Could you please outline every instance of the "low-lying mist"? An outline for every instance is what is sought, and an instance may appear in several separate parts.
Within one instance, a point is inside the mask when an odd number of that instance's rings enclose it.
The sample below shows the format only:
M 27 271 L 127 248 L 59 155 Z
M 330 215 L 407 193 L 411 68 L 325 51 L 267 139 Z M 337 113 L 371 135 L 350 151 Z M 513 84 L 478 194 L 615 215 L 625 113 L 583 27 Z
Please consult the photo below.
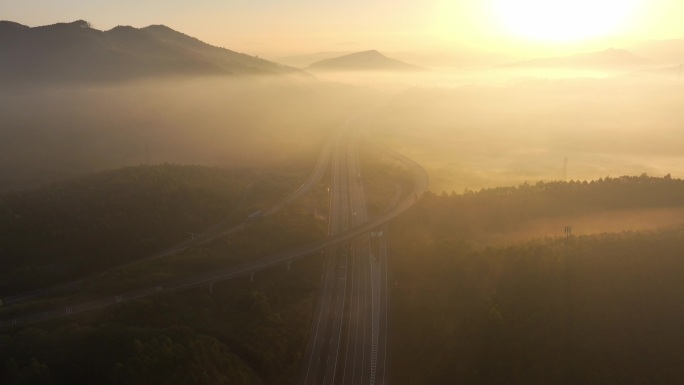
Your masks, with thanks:
M 0 190 L 20 189 L 97 170 L 149 163 L 171 163 L 272 168 L 276 165 L 300 162 L 312 165 L 325 139 L 350 116 L 371 103 L 375 99 L 373 90 L 303 79 L 218 77 L 180 80 L 153 81 L 105 86 L 68 86 L 38 87 L 0 92 Z
M 377 137 L 423 164 L 430 172 L 433 191 L 461 192 L 465 189 L 476 189 L 544 180 L 590 180 L 610 176 L 647 174 L 657 176 L 671 175 L 678 178 L 684 175 L 684 132 L 681 128 L 684 123 L 684 83 L 673 79 L 638 76 L 624 76 L 597 78 L 582 78 L 528 79 L 511 76 L 508 84 L 474 83 L 463 85 L 439 87 L 419 84 L 402 92 L 377 114 L 372 128 Z
M 499 69 L 482 70 L 432 71 L 414 73 L 368 72 L 328 73 L 307 79 L 286 77 L 208 78 L 141 82 L 106 86 L 60 86 L 0 92 L 0 190 L 19 189 L 102 169 L 149 163 L 172 163 L 269 168 L 290 164 L 311 165 L 330 130 L 341 127 L 351 118 L 372 110 L 370 129 L 376 138 L 422 163 L 431 175 L 431 190 L 451 192 L 546 180 L 590 180 L 608 176 L 633 175 L 684 176 L 684 108 L 684 83 L 677 78 L 641 72 L 613 74 L 564 71 L 535 72 Z

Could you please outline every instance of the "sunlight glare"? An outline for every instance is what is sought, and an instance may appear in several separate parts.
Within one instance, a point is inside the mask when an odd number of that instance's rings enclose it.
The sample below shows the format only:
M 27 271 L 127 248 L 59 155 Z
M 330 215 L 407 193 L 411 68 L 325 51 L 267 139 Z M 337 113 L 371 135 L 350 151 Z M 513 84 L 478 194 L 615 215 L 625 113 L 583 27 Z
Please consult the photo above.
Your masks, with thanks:
M 499 23 L 509 34 L 533 40 L 548 41 L 576 41 L 605 36 L 621 32 L 625 25 L 636 10 L 638 0 L 490 0 L 496 17 Z

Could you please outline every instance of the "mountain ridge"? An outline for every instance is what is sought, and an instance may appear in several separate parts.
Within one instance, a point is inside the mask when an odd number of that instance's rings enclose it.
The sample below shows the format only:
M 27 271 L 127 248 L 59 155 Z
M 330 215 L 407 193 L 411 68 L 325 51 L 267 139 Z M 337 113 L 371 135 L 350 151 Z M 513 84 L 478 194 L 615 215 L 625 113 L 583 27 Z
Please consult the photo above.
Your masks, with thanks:
M 124 81 L 167 76 L 225 76 L 303 74 L 301 70 L 212 45 L 163 25 L 153 25 L 142 28 L 127 26 L 118 26 L 106 31 L 94 29 L 87 21 L 79 20 L 73 22 L 34 27 L 29 27 L 10 21 L 0 21 L 0 76 L 0 81 L 4 84 L 67 83 Z

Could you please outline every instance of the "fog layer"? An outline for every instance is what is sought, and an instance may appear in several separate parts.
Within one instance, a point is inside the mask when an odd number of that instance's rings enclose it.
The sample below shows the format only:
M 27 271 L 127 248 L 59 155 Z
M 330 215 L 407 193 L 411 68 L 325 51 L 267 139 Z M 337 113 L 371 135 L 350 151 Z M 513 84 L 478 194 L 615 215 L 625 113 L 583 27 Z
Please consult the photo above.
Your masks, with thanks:
M 432 190 L 437 192 L 509 185 L 540 180 L 589 180 L 609 176 L 648 174 L 658 176 L 669 174 L 680 177 L 684 174 L 684 133 L 681 128 L 684 123 L 684 84 L 676 80 L 653 77 L 619 76 L 604 78 L 510 79 L 508 84 L 488 84 L 476 83 L 449 87 L 415 86 L 401 93 L 379 113 L 374 123 L 375 134 L 387 143 L 405 152 L 426 166 L 432 177 Z
M 307 80 L 255 78 L 243 79 L 218 77 L 179 81 L 154 81 L 115 86 L 33 88 L 0 92 L 0 188 L 4 190 L 30 187 L 96 170 L 148 163 L 173 163 L 224 166 L 244 165 L 269 168 L 288 162 L 304 161 L 311 166 L 324 140 L 351 115 L 372 104 L 375 93 L 369 90 Z

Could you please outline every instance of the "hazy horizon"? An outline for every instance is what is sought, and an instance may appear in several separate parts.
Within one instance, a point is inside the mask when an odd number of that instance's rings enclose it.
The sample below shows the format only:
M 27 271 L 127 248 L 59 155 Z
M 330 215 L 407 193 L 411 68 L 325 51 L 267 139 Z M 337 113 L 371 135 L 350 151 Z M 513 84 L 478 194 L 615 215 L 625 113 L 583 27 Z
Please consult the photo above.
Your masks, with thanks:
M 523 0 L 513 3 L 500 0 L 478 1 L 473 0 L 416 2 L 356 1 L 339 4 L 301 0 L 292 2 L 264 1 L 241 3 L 213 1 L 200 3 L 166 2 L 101 1 L 96 3 L 61 1 L 2 2 L 2 18 L 30 26 L 37 26 L 83 19 L 89 21 L 96 29 L 107 30 L 120 25 L 140 27 L 156 24 L 163 24 L 214 45 L 273 59 L 283 56 L 330 51 L 359 51 L 370 49 L 413 52 L 417 54 L 498 52 L 519 57 L 530 57 L 591 51 L 612 47 L 625 47 L 644 40 L 684 38 L 684 26 L 679 22 L 684 14 L 684 5 L 671 0 L 657 0 L 546 2 Z
M 612 175 L 639 174 L 683 176 L 677 128 L 681 118 L 677 108 L 682 81 L 680 44 L 646 44 L 631 51 L 612 49 L 525 61 L 499 57 L 469 66 L 438 57 L 371 51 L 332 60 L 337 64 L 327 71 L 313 70 L 311 77 L 259 79 L 258 74 L 273 76 L 271 70 L 283 68 L 255 57 L 220 50 L 187 37 L 188 31 L 158 28 L 91 34 L 79 24 L 72 24 L 35 39 L 5 41 L 10 52 L 29 52 L 10 63 L 0 74 L 18 83 L 2 91 L 5 155 L 0 163 L 0 179 L 9 185 L 4 189 L 31 186 L 93 170 L 139 163 L 153 136 L 159 144 L 152 145 L 154 161 L 222 165 L 246 162 L 262 167 L 261 150 L 280 160 L 294 156 L 302 143 L 315 148 L 328 130 L 367 107 L 377 110 L 368 127 L 380 134 L 378 139 L 415 157 L 433 176 L 432 190 L 437 193 L 559 179 L 562 159 L 570 157 L 569 179 L 589 180 Z M 304 68 L 316 60 L 335 58 L 340 52 L 321 56 L 302 56 L 299 63 L 282 62 Z M 55 42 L 72 46 L 67 54 L 45 48 Z M 286 133 L 298 132 L 302 138 L 288 139 Z M 40 57 L 31 67 L 22 63 Z M 114 102 L 125 114 L 110 109 Z M 30 115 L 24 111 L 43 105 Z M 401 69 L 424 66 L 415 72 Z M 37 89 L 17 92 L 28 85 Z M 49 160 L 47 167 L 36 156 Z M 243 150 L 253 144 L 256 151 Z

